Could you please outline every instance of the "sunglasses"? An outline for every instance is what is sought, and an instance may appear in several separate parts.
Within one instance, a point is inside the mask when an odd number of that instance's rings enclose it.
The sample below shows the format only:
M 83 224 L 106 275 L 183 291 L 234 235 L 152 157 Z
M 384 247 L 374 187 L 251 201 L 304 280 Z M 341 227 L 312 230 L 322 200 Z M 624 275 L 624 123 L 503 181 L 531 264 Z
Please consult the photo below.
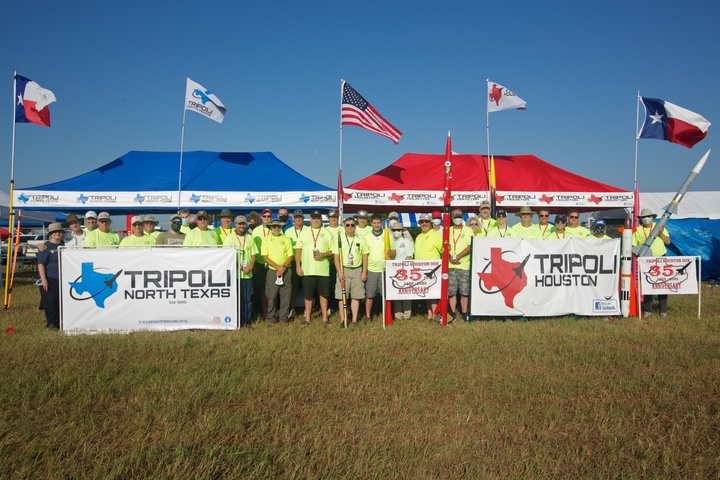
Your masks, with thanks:
M 539 217 L 549 217 L 549 214 L 539 214 Z
M 110 223 L 110 220 L 106 219 L 101 219 L 103 220 L 99 220 L 99 223 Z
M 182 221 L 180 220 L 175 220 L 171 221 L 171 224 L 182 224 Z
M 580 217 L 578 216 L 570 216 L 567 218 L 572 219 L 577 219 Z
M 422 220 L 417 223 L 421 224 L 424 224 L 431 223 L 427 220 Z
M 479 224 L 477 223 L 470 223 L 468 224 L 472 227 L 473 226 L 479 226 Z
M 273 216 L 270 214 L 263 214 L 262 217 L 267 218 L 269 218 Z
M 142 223 L 133 223 L 132 225 L 133 227 L 137 227 L 142 226 Z
M 353 228 L 355 227 L 355 224 L 346 224 L 343 226 Z
M 500 218 L 505 218 L 508 216 L 505 214 L 497 214 L 497 217 Z
M 558 224 L 564 224 L 567 222 L 560 220 L 556 220 L 555 223 Z
M 278 225 L 274 225 L 270 227 L 273 229 L 278 228 L 278 229 L 282 227 Z
M 197 217 L 196 220 L 199 221 L 208 221 L 208 218 L 206 217 Z

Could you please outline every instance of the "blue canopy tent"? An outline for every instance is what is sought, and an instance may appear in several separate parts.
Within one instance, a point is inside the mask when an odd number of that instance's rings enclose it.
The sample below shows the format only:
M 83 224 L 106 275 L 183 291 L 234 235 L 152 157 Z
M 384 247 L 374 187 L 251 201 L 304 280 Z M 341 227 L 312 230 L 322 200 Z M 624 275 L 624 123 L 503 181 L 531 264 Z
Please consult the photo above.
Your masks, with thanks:
M 282 207 L 303 209 L 332 207 L 337 204 L 336 189 L 327 187 L 307 178 L 285 164 L 270 152 L 218 152 L 198 151 L 184 152 L 182 158 L 182 173 L 180 177 L 180 152 L 167 152 L 132 151 L 119 158 L 94 170 L 72 178 L 47 185 L 16 189 L 15 207 L 27 210 L 94 211 L 125 212 L 166 212 L 184 208 L 195 210 L 213 210 L 228 208 L 240 211 Z M 178 187 L 179 177 L 181 181 L 180 193 Z

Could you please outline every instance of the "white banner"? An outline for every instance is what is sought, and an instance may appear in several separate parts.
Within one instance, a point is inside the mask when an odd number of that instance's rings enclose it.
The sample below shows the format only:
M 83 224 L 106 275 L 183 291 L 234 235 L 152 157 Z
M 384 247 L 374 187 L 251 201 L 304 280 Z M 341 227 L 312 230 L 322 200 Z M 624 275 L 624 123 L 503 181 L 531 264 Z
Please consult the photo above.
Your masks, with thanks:
M 590 316 L 619 314 L 619 265 L 620 239 L 573 238 L 551 241 L 541 241 L 513 238 L 475 237 L 473 243 L 473 257 L 471 269 L 471 315 L 482 316 L 556 316 L 572 314 Z
M 124 249 L 60 249 L 61 328 L 67 333 L 93 332 L 124 332 L 140 330 L 156 330 L 209 329 L 228 330 L 238 328 L 236 273 L 236 250 L 217 248 L 128 248 Z
M 638 260 L 639 274 L 641 285 L 642 295 L 665 294 L 698 294 L 698 278 L 696 265 L 697 257 L 640 257 Z
M 441 260 L 407 260 L 399 261 L 390 260 L 386 261 L 385 280 L 387 300 L 441 299 Z
M 80 210 L 85 211 L 89 209 L 101 210 L 132 209 L 137 212 L 146 209 L 156 210 L 165 208 L 177 210 L 178 206 L 178 191 L 69 191 L 17 190 L 15 201 L 19 208 L 38 209 L 42 208 Z M 249 210 L 270 207 L 332 207 L 337 205 L 337 195 L 335 191 L 278 191 L 274 192 L 262 191 L 210 191 L 188 190 L 181 192 L 180 203 L 182 207 L 190 209 L 245 208 Z

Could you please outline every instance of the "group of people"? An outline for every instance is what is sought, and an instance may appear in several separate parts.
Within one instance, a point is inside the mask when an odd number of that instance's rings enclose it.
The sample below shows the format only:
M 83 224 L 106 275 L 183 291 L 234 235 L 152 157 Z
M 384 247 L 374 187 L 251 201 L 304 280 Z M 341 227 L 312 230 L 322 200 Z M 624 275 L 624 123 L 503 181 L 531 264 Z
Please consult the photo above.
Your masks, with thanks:
M 296 209 L 291 216 L 287 208 L 279 208 L 275 217 L 270 209 L 236 216 L 224 208 L 218 216 L 221 226 L 210 229 L 208 212 L 202 210 L 192 215 L 185 209 L 170 217 L 168 230 L 161 233 L 154 229 L 158 223 L 153 216 L 132 216 L 130 233 L 122 239 L 110 229 L 111 219 L 107 212 L 85 214 L 85 229 L 81 228 L 80 218 L 73 213 L 66 218 L 67 231 L 60 222 L 49 225 L 47 242 L 39 247 L 38 260 L 39 284 L 48 327 L 59 328 L 59 286 L 58 247 L 93 248 L 168 246 L 175 247 L 229 246 L 238 250 L 238 282 L 240 326 L 249 326 L 258 314 L 270 324 L 289 322 L 295 315 L 296 296 L 302 286 L 304 313 L 301 325 L 310 325 L 314 301 L 318 300 L 323 324 L 330 327 L 329 313 L 333 307 L 340 312 L 342 325 L 357 326 L 360 319 L 360 302 L 364 300 L 364 319 L 370 320 L 375 298 L 382 295 L 382 278 L 385 260 L 429 260 L 442 258 L 441 212 L 418 215 L 420 231 L 415 240 L 403 226 L 397 213 L 392 211 L 387 217 L 391 236 L 384 235 L 382 216 L 361 210 L 353 217 L 345 218 L 341 227 L 339 211 L 333 209 L 327 213 L 328 225 L 323 225 L 321 210 L 310 211 L 310 226 L 305 225 L 305 212 Z M 468 301 L 470 293 L 470 253 L 474 236 L 515 237 L 550 240 L 572 237 L 608 238 L 604 220 L 597 220 L 590 230 L 579 224 L 579 211 L 570 209 L 567 214 L 556 214 L 554 225 L 549 222 L 550 212 L 544 209 L 538 210 L 539 224 L 531 222 L 535 212 L 524 206 L 515 214 L 522 220 L 513 227 L 507 226 L 507 211 L 499 208 L 493 220 L 489 202 L 482 202 L 478 214 L 465 222 L 463 212 L 458 209 L 452 211 L 449 244 L 448 304 L 452 322 L 459 318 L 468 321 Z M 645 208 L 638 216 L 643 224 L 633 235 L 633 245 L 644 243 L 652 229 L 654 214 Z M 396 319 L 408 319 L 411 314 L 411 301 L 395 301 L 393 310 Z M 665 245 L 670 243 L 668 232 L 663 232 L 652 245 L 653 255 L 665 255 Z M 439 320 L 435 314 L 438 300 L 426 300 L 427 319 Z M 659 313 L 667 314 L 667 296 L 660 299 Z M 642 306 L 645 316 L 652 311 L 652 298 Z M 344 318 L 346 307 L 351 314 Z

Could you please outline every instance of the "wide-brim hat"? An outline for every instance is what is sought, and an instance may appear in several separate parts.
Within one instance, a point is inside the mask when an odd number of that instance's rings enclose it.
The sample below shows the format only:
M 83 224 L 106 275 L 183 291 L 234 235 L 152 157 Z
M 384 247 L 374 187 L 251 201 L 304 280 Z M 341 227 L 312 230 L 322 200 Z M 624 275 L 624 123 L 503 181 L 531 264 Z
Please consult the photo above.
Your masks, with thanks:
M 533 215 L 537 212 L 532 211 L 529 206 L 523 206 L 519 211 L 515 213 L 516 216 L 520 216 L 524 214 L 529 214 Z
M 403 230 L 403 224 L 398 221 L 391 221 L 390 220 L 389 225 L 390 230 Z
M 229 209 L 223 209 L 219 215 L 218 214 L 218 218 L 229 217 L 229 218 L 233 218 L 235 217 Z
M 276 218 L 267 224 L 268 227 L 277 226 L 278 226 L 282 227 L 286 225 L 286 224 L 287 223 L 283 222 L 277 218 Z
M 368 218 L 368 212 L 365 210 L 359 210 L 356 215 L 356 218 Z
M 78 216 L 74 214 L 71 214 L 66 217 L 66 225 L 68 225 L 71 223 L 75 222 L 79 222 L 80 220 Z
M 637 215 L 638 218 L 647 217 L 653 217 L 653 218 L 657 217 L 657 214 L 653 213 L 649 208 L 645 208 L 641 210 L 639 215 Z
M 160 222 L 156 220 L 155 220 L 154 216 L 150 215 L 148 215 L 144 217 L 143 222 L 152 222 L 156 225 Z
M 48 232 L 49 234 L 57 231 L 62 231 L 64 234 L 65 230 L 62 224 L 63 223 L 58 222 L 54 222 L 50 224 L 48 228 Z

